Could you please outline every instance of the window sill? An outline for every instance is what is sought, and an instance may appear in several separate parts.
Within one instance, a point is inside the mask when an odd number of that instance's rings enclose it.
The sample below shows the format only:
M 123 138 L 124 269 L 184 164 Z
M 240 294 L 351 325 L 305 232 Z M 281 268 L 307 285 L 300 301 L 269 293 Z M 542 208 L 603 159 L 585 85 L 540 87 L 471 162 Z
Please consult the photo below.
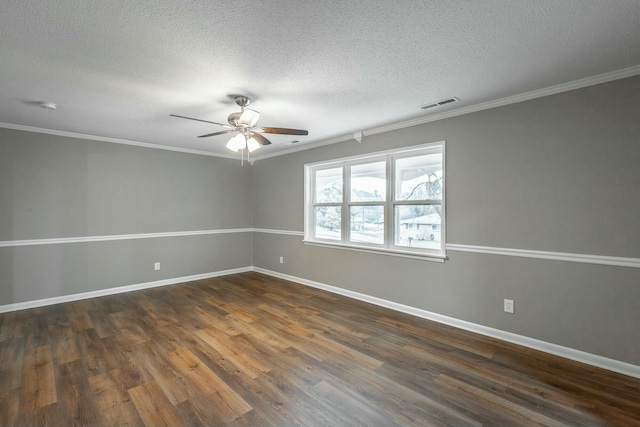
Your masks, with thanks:
M 417 252 L 397 250 L 384 248 L 377 248 L 365 246 L 351 245 L 341 244 L 321 241 L 309 240 L 303 240 L 304 244 L 312 246 L 326 247 L 340 249 L 384 255 L 407 258 L 425 261 L 443 263 L 447 258 L 446 254 L 437 254 Z

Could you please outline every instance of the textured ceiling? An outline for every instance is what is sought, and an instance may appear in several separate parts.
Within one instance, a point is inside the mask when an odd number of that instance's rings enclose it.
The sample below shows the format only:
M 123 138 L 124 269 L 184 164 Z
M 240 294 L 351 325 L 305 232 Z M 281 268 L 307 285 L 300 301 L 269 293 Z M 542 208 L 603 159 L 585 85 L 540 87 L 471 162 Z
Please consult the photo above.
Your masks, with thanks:
M 169 117 L 170 113 L 226 123 L 227 114 L 239 110 L 229 95 L 246 94 L 255 99 L 251 107 L 261 112 L 260 125 L 309 129 L 309 137 L 269 136 L 273 143 L 255 154 L 269 155 L 301 145 L 306 146 L 356 132 L 507 97 L 640 65 L 640 0 L 487 0 L 481 1 L 445 0 L 356 0 L 190 1 L 170 0 L 102 1 L 82 0 L 3 0 L 0 4 L 0 122 L 10 124 L 148 143 L 223 154 L 228 135 L 198 140 L 195 136 L 223 129 L 213 125 Z M 461 102 L 424 112 L 418 106 L 450 97 L 458 97 Z M 57 111 L 48 111 L 33 104 L 42 100 L 58 104 Z

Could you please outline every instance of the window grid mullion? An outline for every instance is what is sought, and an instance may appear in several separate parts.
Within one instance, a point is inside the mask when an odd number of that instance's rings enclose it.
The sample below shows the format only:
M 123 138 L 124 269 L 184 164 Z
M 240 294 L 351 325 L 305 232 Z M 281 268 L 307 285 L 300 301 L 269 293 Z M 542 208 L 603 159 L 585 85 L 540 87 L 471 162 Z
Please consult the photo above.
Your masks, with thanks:
M 387 182 L 385 206 L 385 245 L 388 249 L 394 245 L 394 210 L 392 202 L 395 197 L 395 174 L 393 156 L 389 155 L 386 160 L 387 164 L 386 163 Z
M 386 202 L 387 201 L 381 200 L 377 201 L 365 202 L 351 202 L 347 204 L 350 206 L 384 206 Z
M 320 205 L 315 205 L 313 206 L 314 210 L 317 208 L 330 207 L 334 207 L 341 208 L 342 206 L 342 204 L 318 204 Z
M 351 164 L 348 162 L 343 162 L 343 193 L 341 213 L 343 227 L 342 225 L 341 230 L 341 238 L 343 243 L 347 243 L 350 238 L 350 233 L 351 225 L 349 221 L 349 214 L 348 210 L 349 203 L 351 196 L 351 189 L 350 174 Z
M 410 200 L 394 201 L 392 202 L 393 206 L 402 205 L 437 205 L 442 204 L 442 200 L 434 199 L 429 199 L 425 200 Z

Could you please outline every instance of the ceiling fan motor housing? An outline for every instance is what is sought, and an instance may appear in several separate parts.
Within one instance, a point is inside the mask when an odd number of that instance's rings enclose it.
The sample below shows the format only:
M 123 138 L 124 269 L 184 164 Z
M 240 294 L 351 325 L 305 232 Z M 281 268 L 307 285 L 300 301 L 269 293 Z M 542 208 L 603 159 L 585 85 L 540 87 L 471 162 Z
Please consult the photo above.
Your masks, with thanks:
M 236 113 L 231 113 L 228 117 L 228 123 L 233 126 L 236 127 L 240 125 L 238 122 L 240 118 L 242 113 L 240 112 L 234 112 Z
M 231 113 L 228 117 L 228 123 L 236 127 L 247 127 L 246 123 L 241 120 L 242 115 L 244 112 L 246 107 L 251 103 L 251 100 L 248 96 L 239 95 L 234 98 L 237 105 L 241 107 L 241 112 Z

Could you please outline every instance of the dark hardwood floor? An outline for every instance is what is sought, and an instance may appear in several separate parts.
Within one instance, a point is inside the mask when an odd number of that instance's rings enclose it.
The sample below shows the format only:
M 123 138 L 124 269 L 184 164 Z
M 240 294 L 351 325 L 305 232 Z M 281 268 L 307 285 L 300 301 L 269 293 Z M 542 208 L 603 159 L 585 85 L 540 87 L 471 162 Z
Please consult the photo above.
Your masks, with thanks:
M 525 425 L 564 426 L 640 425 L 640 380 L 635 379 L 278 279 L 256 273 L 247 273 L 22 311 L 0 314 L 0 425 L 109 426 L 141 425 L 266 426 L 436 426 Z

